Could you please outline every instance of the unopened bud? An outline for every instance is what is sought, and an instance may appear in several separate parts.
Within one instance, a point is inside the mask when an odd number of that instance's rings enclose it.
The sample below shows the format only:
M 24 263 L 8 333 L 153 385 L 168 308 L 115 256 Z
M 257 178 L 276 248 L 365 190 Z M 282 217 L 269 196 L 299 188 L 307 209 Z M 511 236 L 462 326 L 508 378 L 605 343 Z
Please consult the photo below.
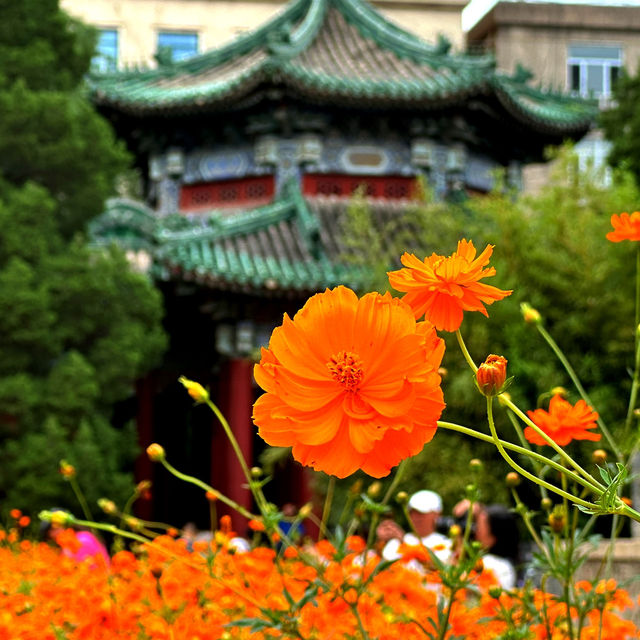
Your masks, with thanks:
M 553 503 L 551 499 L 547 497 L 541 499 L 540 505 L 543 510 L 548 512 L 549 511 L 553 508 Z
M 396 498 L 397 503 L 401 505 L 407 504 L 409 499 L 408 493 L 405 491 L 401 491 L 397 493 Z
M 592 461 L 596 464 L 602 464 L 606 462 L 607 458 L 607 452 L 602 449 L 597 449 L 592 452 Z
M 447 377 L 448 373 L 448 370 L 444 367 L 440 367 L 437 372 L 442 378 L 443 378 Z
M 363 485 L 362 479 L 357 479 L 351 486 L 348 491 L 353 495 L 359 495 L 362 489 L 362 483 Z
M 143 528 L 143 524 L 142 523 L 139 519 L 135 517 L 130 516 L 125 518 L 125 522 L 132 530 L 137 531 L 141 530 Z
M 562 532 L 565 527 L 566 523 L 566 515 L 564 510 L 562 506 L 558 504 L 549 515 L 548 519 L 548 523 L 550 527 L 553 532 L 558 533 Z
M 310 516 L 313 510 L 313 505 L 310 503 L 306 503 L 306 504 L 302 506 L 299 510 L 298 514 L 300 518 L 304 519 Z
M 161 461 L 165 459 L 165 452 L 164 448 L 160 445 L 156 443 L 152 443 L 147 447 L 146 451 L 148 456 L 150 460 L 156 462 Z
M 477 386 L 481 393 L 488 397 L 493 397 L 499 394 L 506 381 L 506 374 L 507 360 L 502 356 L 491 354 L 486 358 L 485 362 L 481 364 L 476 373 Z
M 219 496 L 218 496 L 217 492 L 211 490 L 207 490 L 205 494 L 206 499 L 210 502 L 214 502 L 218 500 Z
M 200 383 L 192 381 L 183 376 L 179 377 L 179 381 L 187 390 L 190 396 L 198 403 L 206 403 L 209 399 L 209 393 Z
M 470 470 L 476 472 L 481 471 L 483 468 L 483 461 L 477 458 L 475 458 L 470 460 L 469 465 Z
M 510 472 L 506 475 L 505 479 L 507 487 L 514 488 L 518 486 L 521 482 L 521 478 L 519 474 L 515 472 Z
M 461 526 L 457 524 L 454 524 L 450 526 L 449 531 L 449 537 L 453 539 L 459 538 L 462 534 L 462 530 Z
M 521 311 L 525 322 L 533 324 L 539 324 L 541 321 L 541 315 L 537 310 L 527 303 L 521 303 Z
M 116 513 L 117 509 L 116 505 L 113 501 L 106 498 L 100 498 L 97 502 L 98 505 L 103 512 L 107 514 L 111 514 Z
M 65 480 L 71 480 L 76 474 L 76 470 L 74 466 L 70 464 L 65 460 L 61 460 L 59 464 L 59 471 Z
M 502 592 L 502 591 L 501 587 L 491 587 L 488 591 L 489 596 L 495 599 L 497 599 L 501 596 Z
M 152 482 L 150 480 L 146 479 L 139 482 L 136 486 L 136 491 L 138 494 L 142 494 L 149 491 L 150 490 L 152 486 Z
M 370 498 L 374 498 L 378 496 L 380 493 L 382 489 L 382 483 L 378 481 L 375 481 L 369 486 L 367 490 L 367 494 Z
M 565 399 L 567 398 L 569 394 L 568 390 L 565 387 L 561 386 L 556 386 L 551 389 L 551 393 L 553 396 L 558 395 Z
M 250 471 L 252 478 L 257 479 L 261 477 L 263 473 L 263 472 L 262 468 L 258 466 L 255 466 L 250 469 Z

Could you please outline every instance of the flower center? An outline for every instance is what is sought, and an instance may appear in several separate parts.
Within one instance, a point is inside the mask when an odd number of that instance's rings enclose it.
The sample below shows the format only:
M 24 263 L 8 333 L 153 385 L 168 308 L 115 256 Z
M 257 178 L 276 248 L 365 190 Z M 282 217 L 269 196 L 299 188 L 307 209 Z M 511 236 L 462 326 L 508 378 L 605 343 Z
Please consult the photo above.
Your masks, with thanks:
M 362 362 L 356 354 L 346 351 L 341 351 L 334 355 L 330 358 L 326 365 L 331 372 L 333 378 L 349 391 L 355 390 L 363 377 Z

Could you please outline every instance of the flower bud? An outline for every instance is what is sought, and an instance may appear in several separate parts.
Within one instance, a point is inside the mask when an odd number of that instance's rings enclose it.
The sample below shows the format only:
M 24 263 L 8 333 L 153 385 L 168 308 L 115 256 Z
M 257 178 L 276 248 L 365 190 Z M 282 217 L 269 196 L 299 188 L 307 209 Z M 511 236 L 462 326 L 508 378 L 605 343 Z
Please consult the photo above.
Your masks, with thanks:
M 190 396 L 198 403 L 206 403 L 209 399 L 209 394 L 207 390 L 199 383 L 190 380 L 183 376 L 179 377 L 179 381 L 187 390 Z
M 596 464 L 602 464 L 606 462 L 607 458 L 607 452 L 602 449 L 597 449 L 592 452 L 592 461 Z
M 541 500 L 540 505 L 543 510 L 548 512 L 549 510 L 550 512 L 553 507 L 553 503 L 551 499 L 547 497 L 546 497 Z
M 113 501 L 106 498 L 100 498 L 97 502 L 98 505 L 103 512 L 107 514 L 112 514 L 116 513 L 117 509 L 116 505 Z
M 256 519 L 250 519 L 248 522 L 248 526 L 252 531 L 257 532 L 261 532 L 265 531 L 265 527 L 264 523 L 260 520 Z
M 488 591 L 489 596 L 495 599 L 497 599 L 501 596 L 502 592 L 502 591 L 501 587 L 491 587 Z
M 401 491 L 397 493 L 396 498 L 396 502 L 401 505 L 407 504 L 409 499 L 409 497 L 406 491 Z
M 560 386 L 556 386 L 551 389 L 551 395 L 553 396 L 558 395 L 565 399 L 568 398 L 569 392 L 568 394 L 568 390 L 564 387 Z
M 255 466 L 250 469 L 250 473 L 252 477 L 252 478 L 257 479 L 261 477 L 263 473 L 263 471 L 261 467 Z
M 156 462 L 161 461 L 165 459 L 165 452 L 164 448 L 160 445 L 156 443 L 152 443 L 147 447 L 146 451 L 148 456 L 151 461 Z
M 477 458 L 473 458 L 475 459 L 471 459 L 469 463 L 469 467 L 471 471 L 476 472 L 481 471 L 483 468 L 483 461 Z
M 541 315 L 537 310 L 527 303 L 521 303 L 521 311 L 525 322 L 532 324 L 537 324 L 541 323 Z
M 141 530 L 143 527 L 142 521 L 137 518 L 132 516 L 125 517 L 125 522 L 132 530 L 137 531 Z
M 564 510 L 562 506 L 558 504 L 549 515 L 548 519 L 548 523 L 552 531 L 556 533 L 561 533 L 565 527 L 566 523 L 566 515 Z
M 461 526 L 457 524 L 454 524 L 450 526 L 448 534 L 450 538 L 454 539 L 459 538 L 462 534 L 462 530 Z
M 370 498 L 374 498 L 378 496 L 380 493 L 382 489 L 382 483 L 378 481 L 375 481 L 369 486 L 367 490 L 367 494 Z
M 152 486 L 152 482 L 150 480 L 146 479 L 139 482 L 136 486 L 136 492 L 141 494 L 150 490 Z
M 70 464 L 65 460 L 61 460 L 59 464 L 59 471 L 65 480 L 71 480 L 76 474 L 76 470 L 74 466 Z
M 518 486 L 521 482 L 521 478 L 519 474 L 515 472 L 510 472 L 506 475 L 505 479 L 507 487 L 514 488 Z
M 313 506 L 311 503 L 307 503 L 300 508 L 298 513 L 299 517 L 303 519 L 309 517 L 311 514 L 313 510 Z
M 207 490 L 205 494 L 206 499 L 210 502 L 213 503 L 213 502 L 217 501 L 219 496 L 217 492 L 211 490 Z
M 447 377 L 448 373 L 448 370 L 444 367 L 439 367 L 437 373 L 443 378 Z
M 491 354 L 486 358 L 485 362 L 481 364 L 476 373 L 477 386 L 481 392 L 488 397 L 493 397 L 499 394 L 506 381 L 506 372 L 507 360 L 502 356 Z

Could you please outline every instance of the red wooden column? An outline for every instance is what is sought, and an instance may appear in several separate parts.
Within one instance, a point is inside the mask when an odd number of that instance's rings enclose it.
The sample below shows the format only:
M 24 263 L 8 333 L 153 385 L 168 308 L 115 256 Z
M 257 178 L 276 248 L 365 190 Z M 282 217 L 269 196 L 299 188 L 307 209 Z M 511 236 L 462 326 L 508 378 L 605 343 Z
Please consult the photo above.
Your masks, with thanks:
M 253 399 L 252 378 L 253 362 L 242 358 L 232 358 L 223 366 L 220 378 L 220 394 L 218 404 L 227 420 L 249 467 L 253 465 L 253 427 L 251 418 Z M 247 481 L 235 454 L 221 426 L 216 419 L 213 426 L 211 477 L 213 486 L 246 509 L 251 510 L 253 505 L 251 493 L 246 487 Z M 235 512 L 224 509 L 220 504 L 217 512 L 231 514 L 234 530 L 241 535 L 245 535 L 247 520 Z

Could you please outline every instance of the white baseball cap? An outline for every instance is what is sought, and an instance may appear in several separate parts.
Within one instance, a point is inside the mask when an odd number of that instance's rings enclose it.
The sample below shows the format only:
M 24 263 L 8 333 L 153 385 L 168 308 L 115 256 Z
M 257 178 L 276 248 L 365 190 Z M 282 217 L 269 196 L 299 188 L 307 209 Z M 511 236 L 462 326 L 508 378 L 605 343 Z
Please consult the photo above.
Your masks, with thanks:
M 411 496 L 408 503 L 408 508 L 423 513 L 438 512 L 442 512 L 442 500 L 439 494 L 429 490 L 420 490 Z

